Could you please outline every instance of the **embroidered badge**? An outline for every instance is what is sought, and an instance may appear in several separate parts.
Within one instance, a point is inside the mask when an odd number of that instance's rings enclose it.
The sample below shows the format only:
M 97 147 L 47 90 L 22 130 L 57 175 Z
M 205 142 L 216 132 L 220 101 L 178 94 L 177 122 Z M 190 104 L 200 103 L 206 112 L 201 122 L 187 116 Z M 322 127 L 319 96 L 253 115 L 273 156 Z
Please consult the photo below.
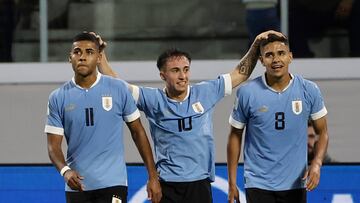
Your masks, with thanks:
M 300 100 L 294 100 L 296 101 L 292 101 L 292 110 L 294 114 L 299 115 L 302 111 L 302 101 Z
M 200 102 L 195 102 L 197 103 L 192 104 L 193 110 L 197 113 L 204 113 L 204 109 Z
M 102 106 L 104 110 L 109 111 L 111 110 L 113 105 L 112 104 L 112 97 L 110 96 L 103 96 L 102 99 Z

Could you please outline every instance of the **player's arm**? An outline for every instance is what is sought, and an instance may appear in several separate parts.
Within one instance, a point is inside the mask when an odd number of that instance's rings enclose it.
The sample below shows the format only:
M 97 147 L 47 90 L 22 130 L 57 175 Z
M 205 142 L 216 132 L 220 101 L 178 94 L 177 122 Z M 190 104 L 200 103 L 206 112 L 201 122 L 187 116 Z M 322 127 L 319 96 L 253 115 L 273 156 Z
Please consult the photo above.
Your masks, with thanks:
M 115 78 L 119 78 L 119 76 L 111 67 L 107 59 L 107 57 L 104 49 L 101 53 L 102 53 L 102 56 L 100 62 L 97 67 L 98 67 L 99 72 L 105 75 L 108 75 Z M 128 84 L 128 88 L 132 94 L 136 85 L 131 84 L 127 83 Z
M 322 162 L 326 154 L 329 140 L 327 129 L 327 121 L 326 116 L 323 117 L 317 120 L 314 120 L 313 123 L 315 132 L 319 135 L 319 137 L 315 150 L 315 154 L 312 163 L 317 164 L 321 166 L 322 164 Z
M 155 165 L 151 148 L 145 131 L 141 123 L 140 118 L 137 119 L 131 122 L 127 122 L 127 125 L 131 133 L 132 137 L 133 140 L 143 160 L 148 172 L 149 180 L 147 187 L 148 194 L 148 198 L 153 202 L 160 202 L 162 195 L 161 189 L 159 181 L 157 172 L 155 168 Z
M 229 134 L 227 146 L 227 155 L 228 175 L 229 183 L 228 181 L 229 186 L 228 197 L 228 202 L 234 203 L 234 200 L 238 203 L 240 202 L 239 196 L 239 192 L 238 190 L 236 181 L 237 177 L 237 168 L 241 150 L 241 146 L 243 129 L 238 129 L 234 127 L 231 126 L 231 130 Z
M 270 34 L 274 34 L 280 36 L 284 36 L 282 33 L 270 30 L 259 34 L 255 39 L 248 51 L 235 68 L 230 74 L 232 82 L 232 87 L 234 88 L 236 87 L 243 82 L 247 80 L 250 76 L 257 63 L 257 61 L 259 57 L 260 51 L 259 47 L 262 40 L 267 39 L 268 35 Z
M 48 154 L 50 159 L 57 169 L 61 174 L 64 178 L 64 179 L 67 184 L 71 189 L 76 190 L 82 191 L 85 189 L 83 183 L 82 185 L 81 180 L 84 178 L 81 176 L 75 171 L 69 168 L 66 163 L 65 160 L 61 145 L 62 145 L 63 136 L 49 133 L 47 133 L 47 142 Z
M 316 188 L 319 183 L 320 179 L 320 169 L 327 150 L 329 137 L 328 136 L 326 115 L 321 118 L 313 121 L 313 124 L 315 132 L 319 135 L 319 139 L 315 148 L 315 152 L 314 157 L 308 170 L 304 178 L 308 179 L 307 180 L 306 189 L 310 191 Z
M 105 75 L 107 75 L 117 78 L 119 77 L 117 73 L 112 69 L 109 63 L 106 55 L 105 50 L 104 50 L 101 52 L 102 56 L 100 62 L 98 65 L 98 68 L 99 72 Z
M 102 56 L 99 65 L 98 63 L 98 68 L 99 72 L 105 75 L 108 75 L 116 78 L 119 77 L 117 73 L 112 69 L 108 61 L 107 56 L 105 50 L 107 44 L 101 37 L 101 36 L 93 32 L 90 32 L 90 34 L 93 34 L 97 39 L 100 45 L 99 50 Z
M 106 54 L 105 49 L 107 45 L 107 43 L 106 42 L 102 40 L 101 36 L 96 34 L 92 32 L 97 38 L 99 42 L 100 46 L 100 51 L 102 56 L 100 62 L 97 67 L 98 67 L 99 72 L 105 75 L 107 75 L 111 76 L 115 78 L 119 78 L 119 76 L 111 67 Z M 128 84 L 128 89 L 129 87 L 130 92 L 133 92 L 133 87 L 134 89 L 136 85 L 130 84 Z

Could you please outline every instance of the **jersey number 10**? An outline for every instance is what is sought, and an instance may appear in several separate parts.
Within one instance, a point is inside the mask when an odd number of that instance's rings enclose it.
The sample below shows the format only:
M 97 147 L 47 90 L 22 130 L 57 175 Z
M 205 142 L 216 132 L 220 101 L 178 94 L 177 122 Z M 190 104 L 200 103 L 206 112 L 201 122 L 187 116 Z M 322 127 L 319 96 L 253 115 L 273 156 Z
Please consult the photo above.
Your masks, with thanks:
M 179 132 L 185 131 L 189 131 L 192 130 L 192 117 L 190 117 L 186 118 L 178 119 L 178 126 Z

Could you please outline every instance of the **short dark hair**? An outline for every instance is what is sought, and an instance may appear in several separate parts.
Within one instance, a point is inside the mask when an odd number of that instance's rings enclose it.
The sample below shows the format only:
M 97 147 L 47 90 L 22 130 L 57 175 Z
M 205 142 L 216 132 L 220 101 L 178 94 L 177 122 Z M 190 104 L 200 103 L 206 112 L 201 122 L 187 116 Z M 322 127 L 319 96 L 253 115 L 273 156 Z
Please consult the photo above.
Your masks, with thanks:
M 190 64 L 191 62 L 191 58 L 189 53 L 182 51 L 179 50 L 175 48 L 172 48 L 165 51 L 158 57 L 157 62 L 157 66 L 160 71 L 166 63 L 170 58 L 177 57 L 186 57 L 188 60 Z
M 287 37 L 275 35 L 276 34 L 269 34 L 267 39 L 264 39 L 260 41 L 260 47 L 263 47 L 268 44 L 272 42 L 276 42 L 277 41 L 282 42 L 286 45 L 289 46 L 289 42 L 287 38 Z
M 85 31 L 83 32 L 78 34 L 74 37 L 72 42 L 75 43 L 73 42 L 82 41 L 90 41 L 94 43 L 95 43 L 96 46 L 99 51 L 100 46 L 99 42 L 95 35 L 88 33 L 90 32 Z

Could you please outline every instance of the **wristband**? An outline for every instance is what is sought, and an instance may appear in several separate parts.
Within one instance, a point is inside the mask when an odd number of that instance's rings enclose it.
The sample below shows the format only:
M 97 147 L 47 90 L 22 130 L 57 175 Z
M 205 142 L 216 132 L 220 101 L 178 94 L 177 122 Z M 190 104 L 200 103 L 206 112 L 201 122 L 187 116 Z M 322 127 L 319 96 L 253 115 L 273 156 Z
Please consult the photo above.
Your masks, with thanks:
M 70 167 L 66 165 L 66 166 L 63 167 L 60 171 L 61 176 L 64 176 L 65 172 L 69 170 L 71 170 L 71 168 Z

